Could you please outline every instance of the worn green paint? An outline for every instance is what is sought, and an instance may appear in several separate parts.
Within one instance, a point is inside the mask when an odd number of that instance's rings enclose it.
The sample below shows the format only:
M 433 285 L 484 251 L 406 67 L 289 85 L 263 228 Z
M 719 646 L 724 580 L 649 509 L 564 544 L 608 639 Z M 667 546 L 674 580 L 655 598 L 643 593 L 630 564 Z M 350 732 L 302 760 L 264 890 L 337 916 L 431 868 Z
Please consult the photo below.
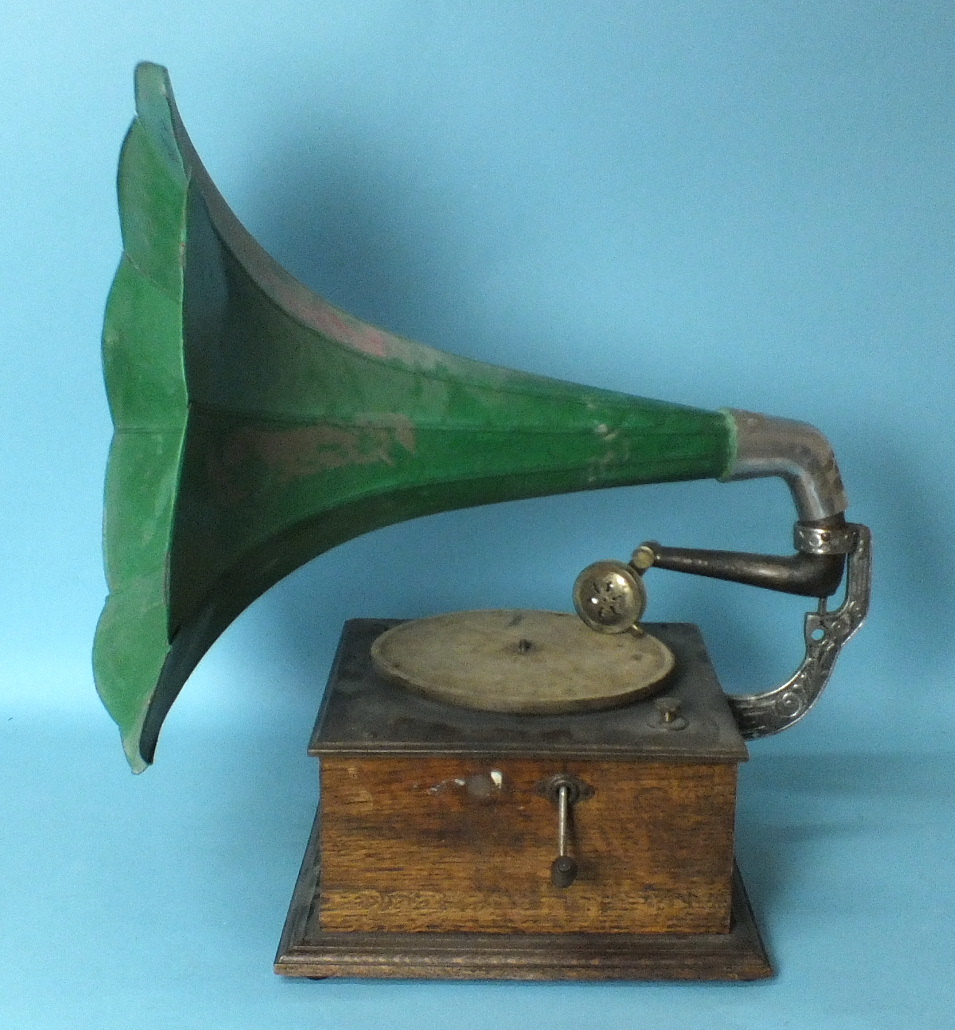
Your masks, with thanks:
M 618 485 L 721 476 L 732 462 L 732 423 L 721 414 L 551 380 L 459 358 L 369 327 L 311 294 L 272 265 L 223 207 L 178 121 L 165 69 L 143 64 L 137 70 L 137 115 L 119 160 L 119 191 L 124 253 L 108 302 L 104 334 L 105 377 L 115 428 L 106 481 L 105 556 L 110 593 L 97 632 L 93 662 L 100 696 L 119 725 L 130 764 L 139 771 L 151 761 L 161 722 L 186 678 L 216 637 L 244 607 L 290 571 L 331 547 L 367 531 L 423 514 L 505 500 Z

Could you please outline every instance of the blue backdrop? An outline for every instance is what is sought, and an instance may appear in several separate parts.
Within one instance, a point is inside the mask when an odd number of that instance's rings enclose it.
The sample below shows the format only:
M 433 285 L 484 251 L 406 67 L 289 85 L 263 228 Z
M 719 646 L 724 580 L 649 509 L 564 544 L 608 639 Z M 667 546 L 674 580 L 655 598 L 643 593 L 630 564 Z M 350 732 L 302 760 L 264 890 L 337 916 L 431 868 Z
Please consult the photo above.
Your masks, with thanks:
M 100 1030 L 209 1028 L 596 1027 L 947 1030 L 953 1023 L 953 494 L 953 10 L 947 2 L 499 2 L 134 0 L 6 3 L 0 16 L 0 158 L 5 199 L 0 206 L 0 382 L 4 499 L 0 511 L 0 764 L 0 1027 Z M 536 372 L 706 407 L 737 406 L 815 422 L 835 444 L 857 518 L 875 532 L 876 574 L 871 620 L 849 647 L 818 710 L 788 734 L 756 744 L 742 778 L 737 854 L 780 976 L 760 985 L 286 983 L 270 965 L 316 801 L 316 771 L 304 748 L 343 618 L 505 605 L 566 608 L 576 571 L 598 557 L 625 557 L 638 540 L 759 550 L 787 550 L 793 509 L 779 483 L 698 483 L 555 498 L 435 517 L 381 531 L 318 559 L 258 601 L 201 664 L 169 719 L 153 769 L 134 779 L 92 687 L 88 649 L 105 590 L 99 556 L 101 482 L 111 430 L 98 367 L 102 307 L 120 250 L 113 184 L 119 143 L 132 114 L 132 66 L 144 57 L 168 65 L 186 124 L 213 177 L 249 229 L 299 278 L 361 317 L 447 350 Z M 802 601 L 653 572 L 649 617 L 701 622 L 728 690 L 761 689 L 787 676 L 800 656 Z

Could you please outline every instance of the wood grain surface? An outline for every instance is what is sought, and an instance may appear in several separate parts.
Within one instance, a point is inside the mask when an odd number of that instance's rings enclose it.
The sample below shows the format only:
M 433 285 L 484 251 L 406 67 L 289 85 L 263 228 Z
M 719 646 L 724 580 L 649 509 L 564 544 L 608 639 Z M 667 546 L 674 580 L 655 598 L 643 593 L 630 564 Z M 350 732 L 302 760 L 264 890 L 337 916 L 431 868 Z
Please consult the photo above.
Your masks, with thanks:
M 591 933 L 727 933 L 730 928 L 736 765 L 731 763 L 594 762 L 470 756 L 415 758 L 325 756 L 322 760 L 322 855 L 319 919 L 322 930 L 378 932 Z M 581 869 L 573 886 L 562 890 L 551 885 L 550 865 L 556 854 L 556 806 L 538 793 L 538 785 L 557 772 L 573 774 L 594 788 L 594 796 L 574 806 L 571 850 Z

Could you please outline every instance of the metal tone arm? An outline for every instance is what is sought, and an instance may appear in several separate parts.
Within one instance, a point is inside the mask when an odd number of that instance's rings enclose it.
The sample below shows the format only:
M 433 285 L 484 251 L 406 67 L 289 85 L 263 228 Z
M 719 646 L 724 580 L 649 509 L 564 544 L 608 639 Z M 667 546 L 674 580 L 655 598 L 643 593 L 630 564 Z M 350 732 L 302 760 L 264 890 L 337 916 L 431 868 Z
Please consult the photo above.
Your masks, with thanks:
M 844 513 L 849 504 L 831 446 L 820 431 L 806 423 L 724 408 L 735 442 L 735 452 L 723 482 L 777 475 L 789 485 L 799 519 L 794 528 L 794 556 L 666 547 L 652 541 L 639 545 L 629 564 L 601 562 L 584 570 L 574 587 L 575 606 L 586 624 L 603 633 L 631 629 L 646 603 L 640 577 L 651 567 L 696 574 L 819 599 L 818 610 L 805 615 L 805 657 L 794 675 L 780 686 L 758 694 L 727 696 L 743 738 L 753 739 L 781 731 L 802 718 L 823 692 L 841 648 L 863 623 L 868 611 L 871 575 L 871 536 L 866 526 L 845 522 Z M 846 591 L 841 606 L 829 613 L 826 599 L 837 591 L 847 568 Z M 601 605 L 606 595 L 615 603 Z
M 846 555 L 855 545 L 855 532 L 841 514 L 815 522 L 800 522 L 794 526 L 794 543 L 797 553 L 791 556 L 783 556 L 730 551 L 666 547 L 654 541 L 643 543 L 634 554 L 633 563 L 638 568 L 655 567 L 669 571 L 675 571 L 715 578 L 802 596 L 827 597 L 835 593 L 842 581 Z
M 791 556 L 766 555 L 741 552 L 666 547 L 654 542 L 642 545 L 652 551 L 654 567 L 670 571 L 676 571 L 732 581 L 782 592 L 811 597 L 827 597 L 836 592 L 842 580 L 845 563 L 844 554 L 811 554 L 800 552 Z
M 641 545 L 634 554 L 631 565 L 642 572 L 652 565 L 763 586 L 798 594 L 816 592 L 804 589 L 806 578 L 801 571 L 788 581 L 784 570 L 804 566 L 808 559 L 826 559 L 826 564 L 815 566 L 820 572 L 815 582 L 820 600 L 817 611 L 804 615 L 805 655 L 794 676 L 778 687 L 756 694 L 727 696 L 743 738 L 754 739 L 779 732 L 801 719 L 817 700 L 827 684 L 839 652 L 865 620 L 869 605 L 871 574 L 871 536 L 867 527 L 838 520 L 827 526 L 796 524 L 797 546 L 803 549 L 793 558 L 664 548 L 654 542 Z M 844 561 L 847 565 L 846 593 L 842 604 L 832 612 L 827 611 L 826 598 L 837 587 Z M 830 579 L 836 570 L 840 574 L 833 584 Z M 831 559 L 839 559 L 834 567 Z

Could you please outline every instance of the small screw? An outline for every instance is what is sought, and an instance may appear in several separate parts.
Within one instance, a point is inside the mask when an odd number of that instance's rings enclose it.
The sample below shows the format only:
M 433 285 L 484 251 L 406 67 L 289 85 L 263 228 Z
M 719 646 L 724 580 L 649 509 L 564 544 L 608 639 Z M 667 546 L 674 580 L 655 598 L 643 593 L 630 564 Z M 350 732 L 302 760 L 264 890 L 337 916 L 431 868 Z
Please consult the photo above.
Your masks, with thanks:
M 656 560 L 656 554 L 655 549 L 660 545 L 653 541 L 649 541 L 640 545 L 633 553 L 630 564 L 641 573 L 652 567 Z
M 663 697 L 657 699 L 655 703 L 656 707 L 660 714 L 661 718 L 664 723 L 673 723 L 679 715 L 682 707 L 682 702 L 678 699 L 670 697 Z
M 682 715 L 682 703 L 680 699 L 669 696 L 665 696 L 655 699 L 655 706 L 658 716 L 655 725 L 668 730 L 680 730 L 686 727 L 687 721 Z

